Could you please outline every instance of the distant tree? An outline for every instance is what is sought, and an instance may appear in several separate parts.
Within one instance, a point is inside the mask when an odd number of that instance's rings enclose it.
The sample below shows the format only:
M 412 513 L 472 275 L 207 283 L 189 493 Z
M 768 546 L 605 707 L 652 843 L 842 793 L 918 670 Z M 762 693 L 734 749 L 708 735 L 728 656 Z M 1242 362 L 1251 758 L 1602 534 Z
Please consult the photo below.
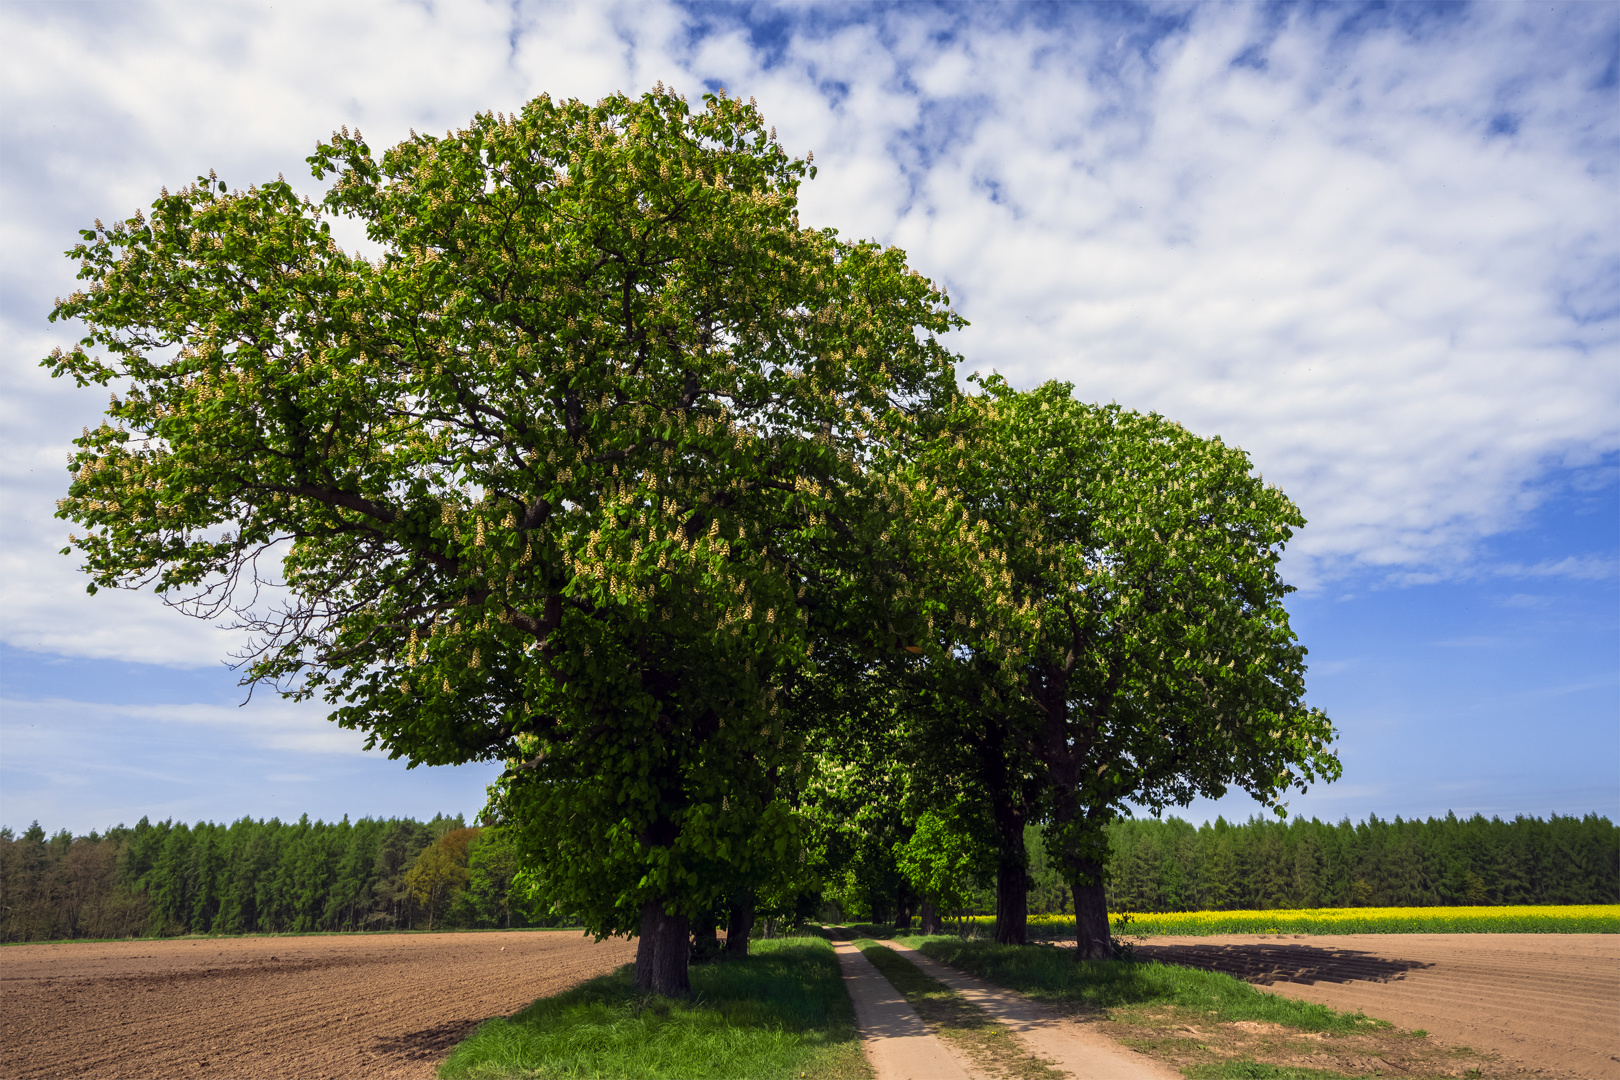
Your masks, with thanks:
M 828 754 L 819 757 L 805 794 L 812 830 L 810 846 L 828 899 L 838 904 L 842 915 L 909 927 L 919 896 L 899 865 L 897 852 L 910 840 L 914 826 L 906 811 L 906 778 L 903 766 L 885 754 L 866 753 L 854 758 Z
M 955 813 L 926 810 L 920 814 L 908 841 L 897 850 L 899 868 L 923 897 L 922 932 L 938 933 L 942 917 L 963 911 L 971 894 L 980 884 L 985 868 L 994 865 L 993 848 L 984 828 L 980 807 L 965 802 L 954 808 Z
M 461 828 L 449 831 L 420 853 L 404 876 L 403 885 L 411 899 L 427 916 L 429 930 L 433 929 L 436 921 L 453 905 L 458 894 L 466 890 L 470 879 L 470 849 L 478 837 L 480 830 L 476 828 Z
M 510 833 L 498 826 L 481 830 L 476 844 L 471 847 L 468 865 L 468 895 L 477 920 L 486 925 L 511 928 L 515 912 L 522 926 L 530 921 L 529 907 L 520 885 L 515 881 L 521 866 L 521 855 Z
M 1039 826 L 1033 823 L 1026 826 L 1025 846 L 1030 880 L 1027 909 L 1027 914 L 1072 914 L 1072 896 L 1064 876 L 1047 856 L 1043 834 Z

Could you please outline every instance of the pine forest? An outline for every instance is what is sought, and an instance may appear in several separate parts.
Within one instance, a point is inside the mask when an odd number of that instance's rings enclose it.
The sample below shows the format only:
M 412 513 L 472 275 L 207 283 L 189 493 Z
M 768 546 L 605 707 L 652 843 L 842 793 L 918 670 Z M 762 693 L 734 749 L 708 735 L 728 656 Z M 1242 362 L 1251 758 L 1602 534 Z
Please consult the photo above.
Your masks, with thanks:
M 242 819 L 229 825 L 146 821 L 76 838 L 64 830 L 50 837 L 37 823 L 20 834 L 0 829 L 0 941 L 180 935 L 548 926 L 570 923 L 567 913 L 537 911 L 527 902 L 512 837 L 499 828 L 466 828 L 462 818 L 440 815 L 425 823 L 407 819 L 324 822 Z M 1460 819 L 1450 814 L 1444 819 L 1323 823 L 1318 820 L 1217 822 L 1197 827 L 1176 818 L 1124 820 L 1110 826 L 1109 909 L 1136 912 L 1342 907 L 1613 903 L 1620 899 L 1620 829 L 1598 815 Z M 1072 913 L 1072 896 L 1046 859 L 1038 828 L 1030 827 L 1030 914 Z M 822 910 L 832 917 L 883 917 L 860 904 L 858 883 L 829 880 Z M 994 866 L 969 894 L 968 914 L 994 912 Z
M 513 887 L 518 855 L 502 830 L 465 827 L 461 816 L 438 816 L 425 823 L 404 819 L 321 822 L 242 819 L 231 824 L 148 822 L 75 837 L 63 830 L 48 838 L 37 822 L 20 835 L 0 828 L 0 941 L 146 936 L 535 926 L 557 921 L 533 918 Z

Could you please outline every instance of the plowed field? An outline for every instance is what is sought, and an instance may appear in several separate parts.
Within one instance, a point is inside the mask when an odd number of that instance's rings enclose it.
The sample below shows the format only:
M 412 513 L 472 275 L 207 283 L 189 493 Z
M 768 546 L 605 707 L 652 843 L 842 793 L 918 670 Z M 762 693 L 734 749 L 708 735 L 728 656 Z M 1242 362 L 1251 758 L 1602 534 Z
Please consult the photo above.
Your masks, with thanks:
M 575 932 L 480 933 L 187 940 L 14 946 L 0 950 L 0 1076 L 8 1078 L 344 1078 L 429 1078 L 452 1046 L 487 1017 L 509 1014 L 534 1000 L 634 960 L 634 944 L 618 939 L 595 944 Z
M 1137 946 L 1137 954 L 1147 959 L 1227 972 L 1282 994 L 1380 1018 L 1409 1030 L 1422 1029 L 1439 1042 L 1500 1053 L 1504 1065 L 1555 1077 L 1620 1079 L 1620 934 L 1391 934 L 1387 935 L 1158 937 Z

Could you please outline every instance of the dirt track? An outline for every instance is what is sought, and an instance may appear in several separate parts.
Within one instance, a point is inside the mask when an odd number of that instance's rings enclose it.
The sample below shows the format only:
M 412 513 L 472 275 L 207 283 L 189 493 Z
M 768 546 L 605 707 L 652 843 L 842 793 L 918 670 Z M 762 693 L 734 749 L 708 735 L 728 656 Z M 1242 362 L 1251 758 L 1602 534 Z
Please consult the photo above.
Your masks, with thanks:
M 512 1013 L 533 1000 L 634 960 L 634 944 L 618 939 L 595 944 L 575 932 L 502 932 L 498 933 L 295 937 L 15 946 L 0 950 L 0 1076 L 7 1078 L 322 1078 L 426 1078 L 455 1043 L 488 1017 Z
M 1380 1018 L 1407 1030 L 1424 1029 L 1437 1041 L 1500 1053 L 1505 1064 L 1554 1077 L 1620 1078 L 1620 935 L 1486 934 L 1393 934 L 1389 935 L 1166 937 L 1147 938 L 1136 950 L 1144 958 L 1228 972 L 1282 994 Z

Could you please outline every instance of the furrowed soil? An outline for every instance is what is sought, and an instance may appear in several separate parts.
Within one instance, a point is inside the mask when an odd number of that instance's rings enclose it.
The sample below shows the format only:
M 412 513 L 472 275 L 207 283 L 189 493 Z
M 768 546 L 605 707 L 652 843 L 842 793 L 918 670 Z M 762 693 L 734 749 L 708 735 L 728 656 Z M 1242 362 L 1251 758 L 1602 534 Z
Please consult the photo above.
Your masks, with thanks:
M 1498 1065 L 1487 1072 L 1502 1075 L 1524 1073 L 1573 1078 L 1620 1078 L 1620 934 L 1376 934 L 1364 935 L 1157 937 L 1136 942 L 1136 954 L 1144 959 L 1227 972 L 1276 993 L 1386 1020 L 1407 1031 L 1427 1031 L 1426 1041 L 1486 1052 Z
M 635 944 L 615 938 L 595 944 L 573 931 L 513 932 L 197 939 L 11 946 L 0 950 L 0 1076 L 7 1078 L 354 1078 L 429 1078 L 452 1047 L 489 1017 L 504 1015 L 634 959 Z

